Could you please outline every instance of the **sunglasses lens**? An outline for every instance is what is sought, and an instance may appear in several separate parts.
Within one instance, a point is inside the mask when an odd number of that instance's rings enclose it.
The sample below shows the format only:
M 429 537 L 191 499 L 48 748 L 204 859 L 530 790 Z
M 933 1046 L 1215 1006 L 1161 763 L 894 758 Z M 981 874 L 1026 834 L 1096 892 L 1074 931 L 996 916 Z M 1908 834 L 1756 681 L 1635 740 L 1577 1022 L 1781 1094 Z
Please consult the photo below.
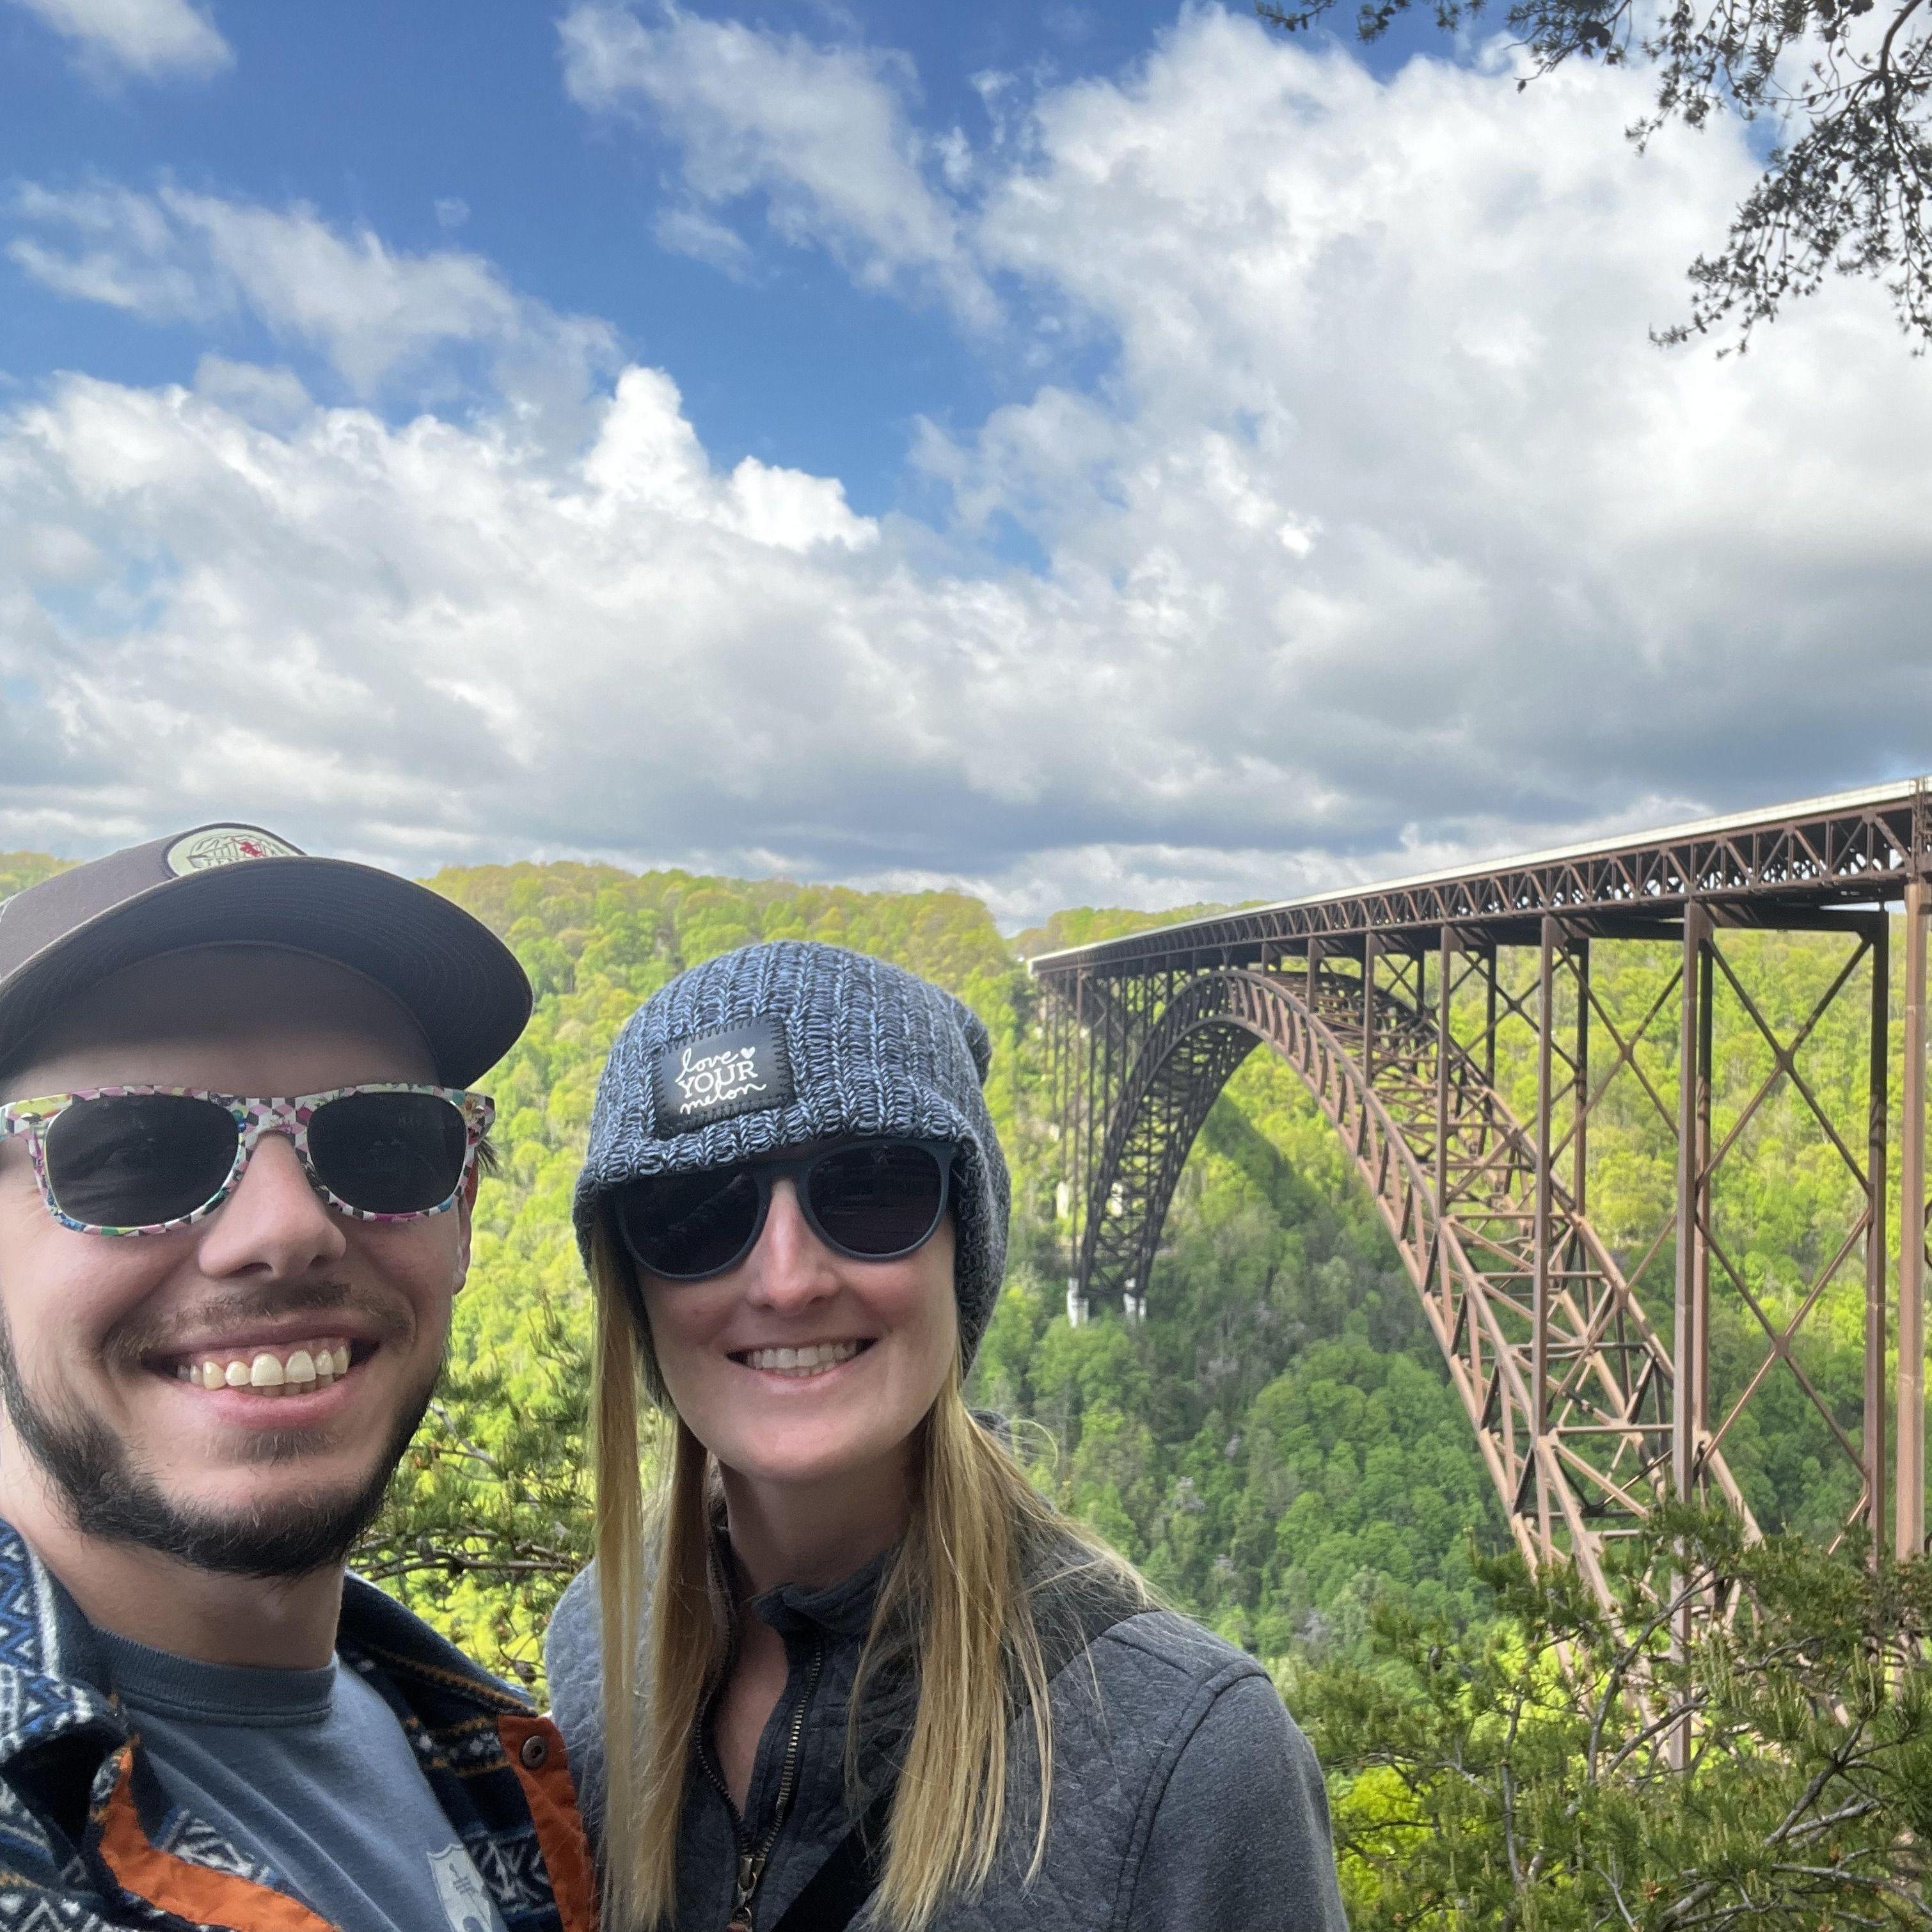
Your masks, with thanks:
M 239 1140 L 236 1120 L 226 1108 L 206 1100 L 179 1095 L 109 1095 L 76 1102 L 58 1116 L 46 1130 L 44 1144 L 49 1185 L 62 1214 L 90 1227 L 145 1227 L 186 1217 L 217 1195 L 234 1166 Z
M 910 1252 L 930 1237 L 938 1224 L 945 1200 L 946 1172 L 934 1152 L 914 1143 L 857 1144 L 832 1152 L 811 1168 L 808 1182 L 810 1210 L 821 1233 L 832 1244 L 856 1258 L 884 1258 Z
M 611 1202 L 620 1232 L 634 1260 L 653 1274 L 674 1279 L 694 1279 L 717 1273 L 730 1266 L 748 1248 L 758 1226 L 760 1199 L 757 1184 L 743 1169 L 724 1168 L 689 1173 L 644 1177 L 615 1190 Z
M 449 1201 L 462 1178 L 468 1145 L 467 1124 L 457 1105 L 434 1094 L 370 1092 L 350 1094 L 326 1102 L 311 1115 L 308 1125 L 308 1148 L 316 1175 L 330 1191 L 349 1206 L 368 1214 L 405 1215 L 424 1213 Z

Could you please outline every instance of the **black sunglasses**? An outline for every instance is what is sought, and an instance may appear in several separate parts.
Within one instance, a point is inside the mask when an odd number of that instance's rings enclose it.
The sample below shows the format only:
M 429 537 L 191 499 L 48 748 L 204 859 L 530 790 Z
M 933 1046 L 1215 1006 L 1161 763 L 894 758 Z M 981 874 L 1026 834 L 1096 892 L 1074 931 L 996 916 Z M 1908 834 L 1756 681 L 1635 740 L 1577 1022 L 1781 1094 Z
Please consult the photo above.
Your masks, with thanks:
M 276 1133 L 290 1138 L 312 1185 L 334 1208 L 350 1218 L 374 1222 L 405 1221 L 443 1213 L 453 1207 L 494 1118 L 494 1103 L 482 1094 L 414 1083 L 380 1083 L 294 1096 L 252 1098 L 200 1090 L 131 1086 L 54 1095 L 0 1106 L 0 1138 L 26 1137 L 46 1207 L 68 1228 L 105 1236 L 160 1233 L 196 1223 L 214 1211 L 234 1192 L 262 1138 Z
M 752 1252 L 762 1232 L 776 1180 L 791 1178 L 806 1223 L 828 1248 L 850 1259 L 882 1262 L 901 1258 L 920 1249 L 937 1230 L 950 1200 L 953 1147 L 946 1142 L 884 1139 L 842 1142 L 808 1154 L 635 1179 L 610 1191 L 608 1208 L 628 1253 L 640 1268 L 661 1278 L 682 1281 L 702 1280 L 730 1270 Z

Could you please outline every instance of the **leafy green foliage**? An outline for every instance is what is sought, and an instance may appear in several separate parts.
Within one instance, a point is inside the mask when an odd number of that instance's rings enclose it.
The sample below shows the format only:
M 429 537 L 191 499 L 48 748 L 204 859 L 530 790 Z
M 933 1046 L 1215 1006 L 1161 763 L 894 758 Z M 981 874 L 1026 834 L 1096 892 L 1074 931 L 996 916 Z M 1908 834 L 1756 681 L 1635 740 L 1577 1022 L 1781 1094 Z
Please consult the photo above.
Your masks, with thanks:
M 985 1400 L 1036 1423 L 1060 1450 L 1036 1474 L 1143 1567 L 1159 1588 L 1233 1640 L 1267 1655 L 1363 1642 L 1372 1603 L 1401 1600 L 1459 1622 L 1484 1611 L 1487 1595 L 1471 1568 L 1471 1534 L 1492 1546 L 1503 1534 L 1492 1493 L 1412 1289 L 1371 1207 L 1353 1184 L 1339 1143 L 1286 1068 L 1258 1054 L 1239 1070 L 1208 1120 L 1184 1178 L 1150 1288 L 1148 1320 L 1130 1327 L 1106 1316 L 1072 1329 L 1033 1274 L 1010 1285 L 982 1346 L 977 1374 Z
M 1388 1606 L 1375 1613 L 1372 1664 L 1333 1658 L 1292 1669 L 1286 1687 L 1330 1773 L 1344 1891 L 1357 1932 L 1428 1927 L 1431 1932 L 1584 1932 L 1612 1926 L 1658 1932 L 1922 1924 L 1932 1913 L 1924 1846 L 1932 1808 L 1932 1674 L 1922 1648 L 1932 1604 L 1932 1571 L 1924 1562 L 1877 1569 L 1796 1536 L 1745 1546 L 1733 1521 L 1684 1510 L 1671 1513 L 1632 1553 L 1630 1579 L 1659 1555 L 1676 1562 L 1678 1598 L 1658 1604 L 1626 1582 L 1625 1616 L 1615 1630 L 1569 1574 L 1534 1582 L 1515 1552 L 1482 1563 L 1500 1612 L 1487 1625 L 1463 1630 Z M 1682 1658 L 1671 1656 L 1668 1634 L 1675 1602 L 1717 1592 L 1738 1606 Z M 1672 1768 L 1670 1742 L 1688 1727 L 1688 1767 Z
M 589 1556 L 590 1516 L 583 1438 L 590 1340 L 587 1297 L 570 1222 L 570 1201 L 602 1062 L 614 1034 L 641 1001 L 684 968 L 751 940 L 792 937 L 826 940 L 892 958 L 955 991 L 986 1019 L 996 1047 L 988 1100 L 1006 1143 L 1022 1154 L 1042 1138 L 1040 1124 L 1022 1112 L 1016 1081 L 1030 1064 L 1022 1044 L 1029 988 L 982 905 L 956 893 L 896 895 L 558 863 L 446 871 L 429 882 L 502 933 L 530 974 L 537 999 L 530 1026 L 510 1054 L 480 1083 L 496 1096 L 501 1168 L 478 1193 L 470 1280 L 456 1308 L 449 1367 L 440 1398 L 358 1562 L 466 1647 L 508 1673 L 537 1680 L 542 1632 L 557 1594 Z
M 1148 1566 L 1175 1598 L 1259 1648 L 1361 1640 L 1370 1601 L 1388 1593 L 1460 1620 L 1485 1600 L 1469 1564 L 1468 1531 L 1497 1538 L 1496 1509 L 1405 1279 L 1334 1141 L 1286 1070 L 1260 1057 L 1241 1071 L 1208 1125 L 1172 1217 L 1148 1324 L 1132 1329 L 1108 1319 L 1070 1330 L 1059 1302 L 1064 1252 L 1033 986 L 980 903 L 957 894 L 891 895 L 560 863 L 446 872 L 430 882 L 503 934 L 532 976 L 537 1006 L 526 1035 L 484 1084 L 497 1096 L 502 1166 L 478 1197 L 471 1280 L 458 1304 L 444 1391 L 359 1562 L 475 1652 L 533 1682 L 548 1610 L 587 1552 L 590 1516 L 581 1435 L 589 1346 L 588 1308 L 568 1210 L 597 1079 L 610 1038 L 638 1003 L 684 967 L 748 940 L 798 935 L 891 957 L 955 991 L 986 1020 L 995 1046 L 988 1100 L 1015 1173 L 1014 1265 L 978 1366 L 976 1396 L 1052 1432 L 1037 1475 Z M 1147 924 L 1142 914 L 1068 915 L 1080 938 Z
M 68 862 L 44 855 L 26 852 L 0 853 L 0 901 L 68 868 Z

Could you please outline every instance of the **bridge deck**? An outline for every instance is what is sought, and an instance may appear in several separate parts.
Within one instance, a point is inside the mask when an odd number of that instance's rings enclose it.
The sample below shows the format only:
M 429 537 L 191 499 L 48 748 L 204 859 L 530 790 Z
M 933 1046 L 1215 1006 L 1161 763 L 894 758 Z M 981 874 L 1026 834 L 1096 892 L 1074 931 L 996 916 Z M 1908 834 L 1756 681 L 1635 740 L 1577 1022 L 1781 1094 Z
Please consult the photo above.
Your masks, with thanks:
M 1384 935 L 1393 950 L 1418 950 L 1436 944 L 1445 926 L 1469 939 L 1508 945 L 1538 944 L 1542 917 L 1557 914 L 1573 933 L 1603 938 L 1664 937 L 1692 899 L 1706 906 L 1718 923 L 1766 923 L 1790 929 L 1834 904 L 1880 903 L 1900 897 L 1910 881 L 1932 872 L 1932 827 L 1927 823 L 1932 778 L 1921 778 L 1612 839 L 1233 911 L 1035 957 L 1030 970 L 1046 980 L 1083 971 L 1104 975 L 1262 964 L 1285 955 L 1304 955 L 1312 940 L 1329 956 L 1358 952 L 1366 935 Z

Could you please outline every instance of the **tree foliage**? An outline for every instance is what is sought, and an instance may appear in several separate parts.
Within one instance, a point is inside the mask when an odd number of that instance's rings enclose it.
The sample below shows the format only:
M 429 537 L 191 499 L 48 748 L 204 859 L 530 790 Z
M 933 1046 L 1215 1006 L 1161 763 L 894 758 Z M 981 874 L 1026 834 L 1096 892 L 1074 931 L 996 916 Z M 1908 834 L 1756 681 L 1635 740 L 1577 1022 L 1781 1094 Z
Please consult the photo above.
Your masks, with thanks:
M 1932 1916 L 1924 1844 L 1932 1816 L 1932 1672 L 1922 1648 L 1932 1608 L 1932 1573 L 1924 1562 L 1876 1567 L 1796 1536 L 1746 1546 L 1730 1519 L 1677 1509 L 1630 1552 L 1623 1617 L 1614 1628 L 1569 1573 L 1534 1581 L 1515 1552 L 1480 1563 L 1499 1608 L 1492 1622 L 1461 1631 L 1390 1606 L 1375 1613 L 1370 1661 L 1333 1658 L 1291 1671 L 1286 1688 L 1329 1772 L 1345 1891 L 1357 1931 L 1720 1932 L 1923 1925 Z M 1670 1654 L 1671 1611 L 1690 1595 L 1732 1604 L 1685 1656 Z M 1660 1603 L 1642 1597 L 1634 1579 L 1658 1556 L 1676 1562 L 1677 1595 Z M 1688 1726 L 1688 1767 L 1672 1767 L 1671 1741 Z
M 526 1034 L 484 1083 L 498 1097 L 501 1166 L 478 1196 L 471 1279 L 457 1306 L 448 1372 L 358 1564 L 482 1658 L 536 1684 L 548 1613 L 590 1545 L 584 1438 L 590 1324 L 568 1208 L 598 1072 L 611 1037 L 639 1002 L 684 967 L 750 939 L 826 938 L 898 960 L 952 988 L 986 1018 L 995 1044 L 990 1102 L 1015 1172 L 1010 1274 L 976 1365 L 974 1398 L 1010 1414 L 1036 1479 L 1136 1559 L 1172 1600 L 1272 1662 L 1330 1768 L 1350 1908 L 1359 1928 L 1644 1928 L 1644 1932 L 1921 1922 L 1932 1772 L 1924 1668 L 1905 1642 L 1924 1628 L 1931 1594 L 1922 1565 L 1874 1573 L 1829 1544 L 1851 1498 L 1831 1424 L 1788 1376 L 1770 1376 L 1724 1446 L 1760 1521 L 1781 1535 L 1748 1550 L 1724 1521 L 1671 1517 L 1658 1532 L 1690 1548 L 1692 1582 L 1740 1606 L 1688 1664 L 1670 1658 L 1662 1625 L 1622 1636 L 1564 1580 L 1525 1575 L 1411 1286 L 1340 1143 L 1285 1065 L 1258 1050 L 1228 1082 L 1188 1162 L 1156 1262 L 1145 1322 L 1067 1323 L 1060 1150 L 1048 1114 L 1040 1017 L 1019 947 L 1095 940 L 1148 922 L 1128 911 L 1072 913 L 1010 944 L 976 902 L 556 864 L 446 872 L 431 882 L 503 933 L 530 972 L 538 1000 Z M 1743 1134 L 1713 1206 L 1713 1223 L 1764 1306 L 1780 1319 L 1810 1295 L 1855 1204 L 1788 1079 L 1745 1118 L 1776 1053 L 1719 1009 L 1713 1131 Z M 1661 1316 L 1669 1271 L 1640 1264 L 1670 1201 L 1670 1132 L 1635 1075 L 1675 1091 L 1676 1026 L 1637 1027 L 1669 986 L 1666 948 L 1600 948 L 1594 982 L 1632 1060 L 1592 1113 L 1593 1217 Z M 1753 1000 L 1788 1028 L 1810 1012 L 1844 963 L 1840 939 L 1727 934 L 1724 944 Z M 1841 1428 L 1858 1432 L 1862 1283 L 1828 1277 L 1790 1347 Z M 1866 1108 L 1864 1042 L 1855 1004 L 1821 1017 L 1796 1064 L 1821 1104 L 1850 1124 Z M 1713 1395 L 1745 1385 L 1768 1345 L 1722 1285 L 1714 1295 Z M 1532 1030 L 1516 1021 L 1498 1038 L 1497 1084 L 1525 1114 L 1534 1082 Z M 1666 1770 L 1660 1715 L 1693 1714 L 1697 1748 L 1688 1778 Z M 52 861 L 0 856 L 0 886 L 44 877 Z
M 1502 16 L 1537 76 L 1572 61 L 1642 64 L 1654 86 L 1654 106 L 1628 130 L 1640 148 L 1672 121 L 1696 129 L 1725 112 L 1771 128 L 1774 136 L 1760 177 L 1737 209 L 1724 246 L 1692 262 L 1690 314 L 1658 337 L 1667 343 L 1731 329 L 1738 348 L 1792 299 L 1814 293 L 1834 274 L 1875 278 L 1888 287 L 1900 322 L 1921 351 L 1932 338 L 1932 254 L 1925 224 L 1932 179 L 1932 14 L 1922 0 L 1510 0 Z M 1260 17 L 1288 31 L 1305 30 L 1330 14 L 1336 0 L 1256 0 Z M 1412 0 L 1362 0 L 1354 24 L 1361 40 L 1376 40 L 1411 8 Z M 1456 32 L 1482 19 L 1485 0 L 1432 0 L 1432 19 L 1444 32 Z

